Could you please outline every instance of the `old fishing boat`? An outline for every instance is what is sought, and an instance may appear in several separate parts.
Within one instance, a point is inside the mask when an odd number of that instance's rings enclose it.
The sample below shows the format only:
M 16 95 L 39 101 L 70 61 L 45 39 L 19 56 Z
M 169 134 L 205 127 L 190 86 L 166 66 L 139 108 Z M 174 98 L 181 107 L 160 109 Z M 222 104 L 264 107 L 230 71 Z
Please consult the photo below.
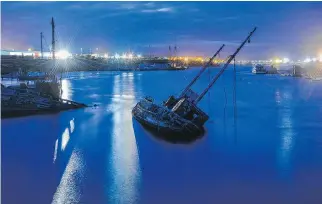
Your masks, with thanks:
M 152 97 L 146 97 L 137 103 L 135 107 L 132 110 L 132 114 L 135 119 L 144 126 L 163 134 L 165 136 L 171 135 L 176 136 L 193 137 L 198 136 L 204 133 L 204 129 L 203 125 L 207 122 L 209 116 L 200 109 L 197 105 L 199 101 L 203 98 L 208 91 L 222 74 L 244 45 L 246 42 L 250 42 L 250 38 L 256 30 L 256 26 L 253 30 L 235 52 L 234 54 L 229 57 L 224 65 L 216 76 L 212 80 L 208 86 L 200 95 L 193 91 L 189 88 L 198 80 L 201 75 L 211 63 L 213 60 L 219 53 L 225 45 L 222 45 L 220 48 L 189 84 L 178 97 L 170 96 L 167 101 L 160 105 L 156 104 Z

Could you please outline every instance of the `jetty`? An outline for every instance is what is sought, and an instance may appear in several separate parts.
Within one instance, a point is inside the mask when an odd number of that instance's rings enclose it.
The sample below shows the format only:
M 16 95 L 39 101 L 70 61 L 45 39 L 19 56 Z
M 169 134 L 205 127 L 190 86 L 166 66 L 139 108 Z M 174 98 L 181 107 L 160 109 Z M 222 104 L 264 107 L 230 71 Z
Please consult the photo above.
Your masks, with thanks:
M 39 76 L 33 76 L 29 75 L 27 69 L 20 69 L 19 73 L 16 76 L 18 80 L 23 81 L 18 85 L 4 86 L 6 85 L 1 84 L 1 116 L 2 118 L 28 115 L 44 113 L 53 113 L 66 110 L 81 108 L 87 107 L 87 105 L 73 101 L 64 99 L 61 98 L 62 91 L 61 87 L 61 83 L 62 75 L 60 75 L 60 79 L 58 79 L 57 75 L 54 71 L 54 67 L 53 65 L 51 72 L 46 72 Z M 53 17 L 52 19 L 52 52 L 53 62 L 55 62 L 55 25 Z M 10 73 L 8 77 L 13 76 Z M 30 81 L 32 85 L 28 85 Z
M 1 84 L 1 116 L 2 118 L 22 116 L 37 114 L 48 113 L 56 113 L 61 111 L 80 108 L 87 107 L 87 105 L 73 101 L 54 97 L 47 92 L 43 93 L 35 90 L 32 88 L 27 87 L 24 83 L 21 83 L 19 87 L 13 86 L 9 86 L 7 87 Z

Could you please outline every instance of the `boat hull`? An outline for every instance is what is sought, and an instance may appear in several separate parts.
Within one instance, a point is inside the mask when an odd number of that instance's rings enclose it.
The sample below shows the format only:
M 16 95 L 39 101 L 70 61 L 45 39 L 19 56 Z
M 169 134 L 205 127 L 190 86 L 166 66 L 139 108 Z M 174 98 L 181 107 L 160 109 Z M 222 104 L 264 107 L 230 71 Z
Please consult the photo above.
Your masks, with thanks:
M 266 71 L 260 70 L 256 70 L 254 67 L 252 70 L 253 75 L 254 74 L 265 74 L 268 72 Z
M 204 134 L 204 130 L 203 126 L 199 126 L 189 121 L 184 119 L 172 112 L 168 109 L 162 106 L 157 105 L 146 101 L 144 102 L 141 101 L 133 108 L 132 113 L 133 117 L 141 124 L 146 127 L 155 132 L 162 134 L 161 136 L 165 138 L 167 137 L 171 137 L 174 139 L 188 139 L 192 138 L 197 137 Z M 166 115 L 166 118 L 154 113 L 150 109 L 154 109 L 161 113 L 162 111 L 162 115 Z M 176 118 L 172 121 L 167 118 L 170 114 L 172 118 Z

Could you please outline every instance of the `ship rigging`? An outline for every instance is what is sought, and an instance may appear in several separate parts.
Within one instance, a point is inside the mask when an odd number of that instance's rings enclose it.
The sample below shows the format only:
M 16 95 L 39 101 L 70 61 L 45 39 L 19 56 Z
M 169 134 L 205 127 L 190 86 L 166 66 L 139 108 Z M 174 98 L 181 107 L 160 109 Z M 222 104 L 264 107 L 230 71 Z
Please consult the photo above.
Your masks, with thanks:
M 224 72 L 232 61 L 247 42 L 250 43 L 250 38 L 256 30 L 256 26 L 233 54 L 228 57 L 226 62 L 218 73 L 204 90 L 199 94 L 191 90 L 191 86 L 199 79 L 202 74 L 211 64 L 214 58 L 218 55 L 225 45 L 222 45 L 209 61 L 203 67 L 197 75 L 179 95 L 178 97 L 170 96 L 167 101 L 160 105 L 154 103 L 153 97 L 146 97 L 138 102 L 132 110 L 132 114 L 135 119 L 144 126 L 157 132 L 162 134 L 165 139 L 169 139 L 168 137 L 175 139 L 186 139 L 201 136 L 204 132 L 204 125 L 210 117 L 200 109 L 197 105 Z

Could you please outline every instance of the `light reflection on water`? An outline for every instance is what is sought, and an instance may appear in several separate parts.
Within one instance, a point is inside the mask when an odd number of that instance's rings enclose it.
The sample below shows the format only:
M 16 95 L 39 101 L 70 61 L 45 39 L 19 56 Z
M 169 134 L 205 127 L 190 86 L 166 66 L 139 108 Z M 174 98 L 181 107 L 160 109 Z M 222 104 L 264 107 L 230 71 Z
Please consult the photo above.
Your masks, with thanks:
M 83 179 L 84 175 L 85 163 L 83 157 L 83 156 L 80 150 L 73 150 L 72 154 L 69 160 L 58 187 L 54 196 L 52 203 L 54 204 L 69 203 L 79 203 L 82 194 L 80 186 L 81 186 L 80 183 Z
M 80 184 L 83 180 L 85 167 L 85 163 L 82 152 L 76 147 L 72 152 L 70 157 L 65 168 L 59 184 L 53 197 L 52 203 L 58 203 L 56 204 L 65 203 L 76 203 L 80 202 L 82 194 L 81 191 Z M 66 127 L 60 138 L 56 140 L 55 144 L 54 157 L 54 164 L 58 158 L 63 155 L 60 154 L 65 151 L 67 147 L 70 142 L 70 138 L 75 129 L 75 118 L 69 121 L 69 127 Z
M 64 151 L 68 142 L 70 137 L 69 133 L 69 129 L 67 127 L 63 133 L 62 138 L 61 150 Z
M 58 144 L 58 138 L 55 143 L 54 155 L 53 162 L 54 164 L 57 158 Z
M 74 121 L 74 117 L 70 122 L 70 132 L 73 133 L 75 126 Z
M 132 125 L 132 121 L 131 108 L 135 105 L 134 86 L 134 77 L 133 73 L 124 73 L 120 76 L 118 75 L 114 77 L 113 93 L 114 97 L 112 99 L 113 108 L 107 108 L 111 110 L 114 110 L 113 115 L 112 143 L 111 156 L 109 162 L 111 171 L 107 171 L 112 180 L 111 186 L 106 187 L 110 203 L 136 203 L 138 199 L 138 187 L 140 180 L 140 172 L 139 159 L 137 145 Z
M 291 162 L 290 164 L 295 137 L 294 139 L 295 134 L 293 130 L 292 111 L 291 103 L 292 99 L 292 97 L 291 93 L 287 90 L 288 91 L 284 91 L 281 93 L 280 91 L 276 91 L 276 101 L 278 108 L 278 125 L 280 129 L 281 139 L 281 144 L 279 149 L 278 150 L 278 163 L 280 170 L 283 175 L 288 174 L 291 169 Z
M 71 87 L 72 89 L 71 82 L 67 79 L 63 79 L 61 83 L 62 94 L 62 98 L 64 99 L 71 100 L 72 98 L 72 92 Z

